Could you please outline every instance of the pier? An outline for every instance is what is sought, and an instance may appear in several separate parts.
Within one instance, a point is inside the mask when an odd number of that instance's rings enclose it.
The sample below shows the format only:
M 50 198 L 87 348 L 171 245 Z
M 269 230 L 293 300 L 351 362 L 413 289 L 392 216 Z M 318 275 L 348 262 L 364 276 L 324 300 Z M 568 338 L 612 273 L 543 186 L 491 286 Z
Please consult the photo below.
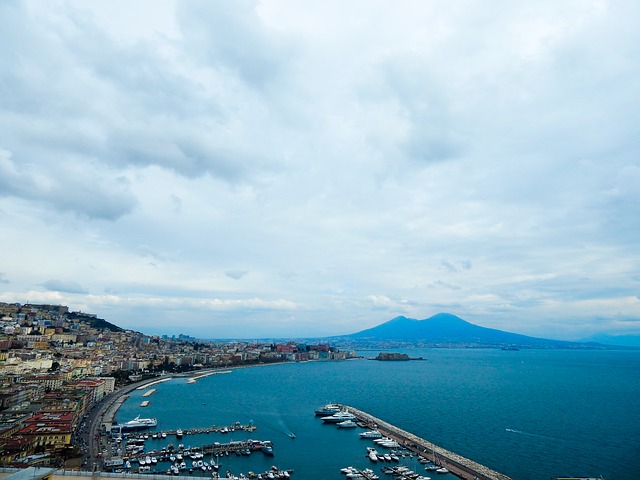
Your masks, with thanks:
M 465 480 L 511 480 L 511 478 L 476 462 L 449 451 L 417 436 L 388 423 L 356 408 L 346 405 L 341 405 L 341 407 L 356 416 L 358 420 L 370 428 L 374 428 L 384 435 L 395 440 L 418 455 L 438 465 L 446 467 L 451 473 Z

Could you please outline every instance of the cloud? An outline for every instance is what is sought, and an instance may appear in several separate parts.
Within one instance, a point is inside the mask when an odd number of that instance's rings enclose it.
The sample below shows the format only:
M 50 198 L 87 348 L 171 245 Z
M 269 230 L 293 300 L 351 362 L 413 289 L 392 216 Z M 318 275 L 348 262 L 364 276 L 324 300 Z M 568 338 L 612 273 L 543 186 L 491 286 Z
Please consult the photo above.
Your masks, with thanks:
M 0 3 L 0 84 L 0 249 L 12 253 L 3 260 L 3 279 L 11 279 L 13 302 L 26 298 L 81 306 L 123 324 L 157 328 L 176 325 L 231 334 L 234 328 L 266 333 L 356 331 L 400 314 L 422 319 L 444 310 L 488 326 L 505 325 L 520 332 L 554 331 L 568 338 L 572 329 L 615 328 L 614 318 L 640 318 L 636 302 L 640 262 L 637 250 L 640 183 L 637 126 L 640 40 L 636 22 L 640 8 L 635 2 L 498 2 L 495 10 L 411 1 L 393 8 L 384 2 L 298 4 L 273 1 L 154 2 L 126 6 L 145 17 L 144 23 L 121 16 L 121 3 L 67 2 L 56 4 L 27 0 Z M 75 285 L 43 282 L 61 273 Z M 100 297 L 81 292 L 112 292 Z
M 137 204 L 137 200 L 130 191 L 128 179 L 121 175 L 101 171 L 100 167 L 84 164 L 70 164 L 62 161 L 45 173 L 31 164 L 16 163 L 10 151 L 0 150 L 0 195 L 11 196 L 49 206 L 55 209 L 72 212 L 86 217 L 107 220 L 114 220 L 131 212 Z
M 250 271 L 246 270 L 230 270 L 225 272 L 226 276 L 235 280 L 238 280 L 245 276 Z
M 79 294 L 86 294 L 89 292 L 74 280 L 68 280 L 50 279 L 43 283 L 42 285 L 46 290 L 64 293 Z

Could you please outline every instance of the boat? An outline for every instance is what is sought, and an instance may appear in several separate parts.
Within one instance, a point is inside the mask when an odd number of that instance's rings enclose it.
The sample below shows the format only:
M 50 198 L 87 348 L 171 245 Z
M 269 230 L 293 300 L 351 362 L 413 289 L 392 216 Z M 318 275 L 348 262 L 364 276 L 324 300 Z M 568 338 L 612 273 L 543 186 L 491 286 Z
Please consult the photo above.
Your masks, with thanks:
M 296 435 L 292 432 L 291 431 L 288 435 L 290 438 L 295 439 L 296 437 Z
M 337 423 L 338 428 L 354 428 L 358 425 L 356 423 L 351 420 L 347 420 Z
M 342 408 L 337 404 L 329 403 L 315 410 L 315 415 L 318 416 L 329 416 L 339 412 Z
M 324 423 L 339 423 L 348 420 L 352 420 L 352 421 L 356 419 L 355 415 L 352 414 L 347 411 L 340 411 L 332 415 L 320 418 Z
M 444 474 L 449 473 L 449 471 L 448 469 L 444 467 L 441 467 L 436 470 L 435 470 L 437 474 Z
M 274 454 L 273 449 L 271 445 L 265 445 L 262 447 L 262 451 L 265 455 L 269 456 L 273 456 Z
M 382 438 L 382 434 L 377 430 L 371 430 L 369 431 L 363 432 L 359 434 L 360 438 L 365 439 L 377 439 Z
M 179 439 L 183 437 L 183 431 L 181 429 L 177 429 L 179 430 L 176 430 L 176 437 Z
M 157 418 L 141 418 L 138 416 L 132 420 L 128 421 L 123 424 L 119 426 L 121 430 L 132 430 L 150 428 L 157 426 Z
M 150 401 L 146 400 L 141 402 L 140 407 L 145 407 L 149 405 L 150 403 Z
M 369 460 L 375 463 L 377 463 L 378 459 L 378 453 L 376 449 L 372 447 L 367 447 L 368 455 Z
M 379 439 L 375 439 L 374 442 L 375 443 L 380 446 L 387 448 L 397 448 L 401 446 L 395 440 L 385 437 Z

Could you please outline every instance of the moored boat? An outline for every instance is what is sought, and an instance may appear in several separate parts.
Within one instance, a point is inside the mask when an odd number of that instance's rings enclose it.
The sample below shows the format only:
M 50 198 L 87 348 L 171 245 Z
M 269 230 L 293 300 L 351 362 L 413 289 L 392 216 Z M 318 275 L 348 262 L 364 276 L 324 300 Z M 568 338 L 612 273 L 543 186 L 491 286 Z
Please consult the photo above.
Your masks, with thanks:
M 354 428 L 358 425 L 356 423 L 351 420 L 347 420 L 337 423 L 338 428 Z
M 324 423 L 339 423 L 348 420 L 352 420 L 352 421 L 356 419 L 355 415 L 352 414 L 347 411 L 340 411 L 332 415 L 320 418 Z
M 342 408 L 337 404 L 330 403 L 316 409 L 315 410 L 315 415 L 318 416 L 329 416 L 339 412 Z

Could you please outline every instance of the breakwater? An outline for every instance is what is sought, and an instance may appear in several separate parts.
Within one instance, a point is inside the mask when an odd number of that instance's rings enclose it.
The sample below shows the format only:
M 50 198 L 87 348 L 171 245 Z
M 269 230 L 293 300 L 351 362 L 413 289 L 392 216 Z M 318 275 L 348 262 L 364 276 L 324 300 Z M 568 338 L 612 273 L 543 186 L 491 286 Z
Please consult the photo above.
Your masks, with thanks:
M 493 470 L 472 460 L 468 459 L 388 423 L 356 408 L 346 405 L 340 406 L 357 417 L 358 421 L 370 428 L 374 428 L 384 435 L 395 440 L 403 446 L 437 465 L 446 467 L 451 473 L 465 480 L 512 480 L 508 476 Z

